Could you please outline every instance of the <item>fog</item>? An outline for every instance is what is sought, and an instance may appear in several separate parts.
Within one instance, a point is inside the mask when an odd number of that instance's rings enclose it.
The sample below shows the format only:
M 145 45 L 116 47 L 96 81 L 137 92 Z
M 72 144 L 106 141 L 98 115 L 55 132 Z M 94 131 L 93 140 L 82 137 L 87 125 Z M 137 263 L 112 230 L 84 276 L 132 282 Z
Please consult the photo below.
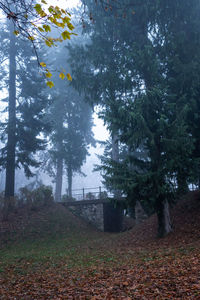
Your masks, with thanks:
M 199 103 L 200 36 L 199 27 L 199 5 L 196 0 L 190 7 L 185 0 L 182 5 L 176 0 L 173 5 L 161 1 L 155 5 L 154 1 L 144 1 L 132 7 L 132 1 L 127 5 L 119 1 L 108 1 L 110 5 L 100 1 L 90 1 L 70 2 L 76 5 L 76 9 L 70 9 L 71 14 L 56 7 L 49 7 L 49 13 L 53 13 L 53 20 L 43 11 L 39 3 L 34 12 L 42 17 L 38 23 L 31 22 L 24 15 L 20 18 L 17 13 L 4 12 L 5 18 L 1 25 L 0 37 L 1 43 L 0 51 L 1 139 L 1 190 L 5 190 L 5 197 L 13 197 L 20 187 L 36 180 L 47 185 L 53 185 L 56 202 L 68 191 L 68 195 L 71 199 L 73 189 L 94 188 L 102 185 L 101 172 L 93 172 L 94 166 L 98 165 L 103 175 L 107 189 L 119 196 L 123 194 L 134 207 L 136 200 L 143 202 L 149 211 L 161 209 L 177 196 L 188 191 L 191 186 L 200 186 L 199 157 L 200 149 L 199 126 L 200 122 Z M 103 149 L 98 145 L 98 140 L 105 141 Z M 57 1 L 57 4 L 68 5 L 69 1 Z M 27 2 L 20 2 L 23 9 Z M 30 20 L 36 15 L 31 12 Z
M 6 81 L 10 76 L 9 69 L 9 65 L 13 56 L 15 67 L 14 71 L 15 75 L 15 79 L 16 99 L 16 113 L 17 122 L 27 124 L 29 121 L 29 115 L 27 120 L 22 120 L 24 112 L 19 110 L 26 105 L 26 100 L 30 105 L 35 101 L 37 108 L 37 97 L 45 98 L 51 97 L 52 99 L 62 93 L 63 88 L 66 89 L 65 93 L 68 94 L 67 90 L 68 88 L 66 84 L 64 85 L 56 78 L 59 64 L 60 70 L 65 67 L 69 72 L 70 66 L 67 62 L 67 59 L 63 62 L 60 52 L 65 52 L 65 47 L 69 44 L 69 40 L 65 42 L 56 49 L 49 49 L 47 46 L 40 50 L 33 50 L 31 44 L 27 47 L 29 54 L 25 51 L 26 45 L 26 41 L 24 38 L 11 36 L 11 41 L 8 33 L 13 30 L 12 25 L 2 15 L 2 26 L 6 33 L 4 40 L 5 43 L 14 43 L 11 50 L 2 49 L 1 56 L 3 63 L 1 67 L 3 74 L 2 86 L 0 91 L 1 99 L 0 107 L 1 111 L 2 133 L 2 140 L 1 147 L 3 152 L 6 145 L 5 133 L 3 133 L 3 123 L 7 124 L 11 118 L 8 106 L 11 107 L 10 102 L 11 96 Z M 90 127 L 96 145 L 89 145 L 91 142 L 86 142 L 85 146 L 87 149 L 88 153 L 83 154 L 82 161 L 76 170 L 72 173 L 72 189 L 93 188 L 102 186 L 102 177 L 99 171 L 94 171 L 94 166 L 101 163 L 97 156 L 103 154 L 103 149 L 97 141 L 104 141 L 108 138 L 109 134 L 104 125 L 102 120 L 98 118 L 98 114 L 93 112 Z M 31 163 L 21 160 L 15 167 L 14 190 L 18 194 L 20 187 L 28 186 L 33 182 L 37 181 L 38 183 L 52 186 L 54 193 L 56 189 L 55 176 L 49 176 L 48 172 L 43 165 L 45 158 L 41 151 L 37 152 L 37 148 L 33 145 L 31 150 L 26 151 L 25 147 L 29 148 L 29 141 L 19 141 L 15 145 L 15 161 L 18 162 L 17 153 L 24 156 L 24 160 L 30 160 Z M 54 92 L 44 87 L 45 81 L 40 76 L 40 70 L 37 66 L 36 54 L 41 62 L 44 59 L 47 63 L 54 64 L 57 70 L 53 73 L 53 78 L 55 85 Z M 32 72 L 32 69 L 28 70 L 26 59 L 30 60 L 33 65 L 35 75 L 40 82 L 43 95 L 39 91 L 27 92 L 31 87 L 27 87 L 29 79 L 25 80 L 23 73 Z M 78 24 L 76 19 L 76 32 L 78 32 L 78 36 L 71 39 L 70 43 L 73 45 L 85 43 L 87 39 L 84 35 L 82 38 L 82 25 Z M 46 132 L 38 131 L 39 135 L 35 135 L 33 143 L 37 143 L 39 139 L 44 139 L 44 134 L 48 141 L 45 151 L 51 151 L 52 143 L 49 139 Z M 66 194 L 68 189 L 69 182 L 65 167 L 63 165 L 62 194 Z M 3 166 L 1 170 L 0 187 L 1 192 L 5 190 L 6 180 L 6 172 Z M 30 124 L 25 126 L 23 130 L 34 131 L 34 127 L 29 126 L 35 126 Z M 74 1 L 73 3 L 67 3 L 67 6 L 71 8 L 79 2 Z M 41 112 L 47 114 L 44 110 L 48 109 L 44 103 Z M 34 167 L 36 161 L 43 163 L 37 168 Z M 59 34 L 55 28 L 52 28 L 54 36 Z M 22 143 L 27 143 L 27 146 L 23 145 L 18 147 Z M 18 135 L 16 126 L 15 136 Z M 80 105 L 87 106 L 89 105 L 84 103 Z M 31 171 L 33 176 L 28 176 Z M 24 62 L 18 62 L 21 58 Z M 77 96 L 71 96 L 79 98 L 78 93 Z M 13 49 L 17 52 L 12 53 Z M 62 4 L 65 6 L 65 0 Z M 27 58 L 23 57 L 28 54 Z M 4 161 L 7 160 L 5 155 Z M 31 73 L 27 73 L 27 77 Z M 84 102 L 84 98 L 80 100 Z M 31 162 L 35 158 L 35 162 Z M 38 151 L 40 147 L 38 144 Z
M 101 163 L 97 156 L 103 154 L 104 148 L 97 141 L 104 141 L 109 138 L 109 133 L 104 125 L 102 120 L 98 117 L 96 113 L 93 114 L 94 122 L 93 130 L 94 134 L 94 137 L 97 142 L 95 147 L 90 147 L 89 151 L 89 155 L 87 156 L 86 161 L 83 165 L 81 169 L 85 176 L 76 174 L 73 177 L 73 190 L 87 188 L 97 188 L 104 185 L 102 183 L 103 179 L 99 171 L 94 171 L 94 165 Z M 35 176 L 28 180 L 24 174 L 23 170 L 16 170 L 15 189 L 17 193 L 21 187 L 25 186 L 31 182 L 35 182 Z M 46 185 L 51 185 L 55 192 L 55 183 L 52 182 L 52 178 L 45 173 L 41 171 L 42 172 L 37 172 L 37 179 Z M 5 186 L 5 171 L 1 171 L 0 176 L 0 191 L 3 191 Z M 63 181 L 62 194 L 65 194 L 67 190 L 67 179 L 65 175 L 64 176 Z

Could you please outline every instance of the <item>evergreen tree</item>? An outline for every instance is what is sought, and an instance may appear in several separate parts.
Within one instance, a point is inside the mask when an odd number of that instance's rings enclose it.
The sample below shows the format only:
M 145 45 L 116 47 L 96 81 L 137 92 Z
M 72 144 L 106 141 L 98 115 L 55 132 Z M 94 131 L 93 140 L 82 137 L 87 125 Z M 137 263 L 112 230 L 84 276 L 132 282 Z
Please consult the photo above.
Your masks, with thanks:
M 7 84 L 8 92 L 8 121 L 1 125 L 5 128 L 4 139 L 7 145 L 2 149 L 1 166 L 6 169 L 6 178 L 5 195 L 8 210 L 12 204 L 11 202 L 14 196 L 15 170 L 18 167 L 23 166 L 27 176 L 31 176 L 30 166 L 37 166 L 37 161 L 33 158 L 33 154 L 39 149 L 41 149 L 43 142 L 38 136 L 44 128 L 44 123 L 42 120 L 42 116 L 44 108 L 47 104 L 47 100 L 44 92 L 44 86 L 41 82 L 41 78 L 35 66 L 36 59 L 32 51 L 31 47 L 24 47 L 24 41 L 14 36 L 12 24 L 10 24 L 8 32 L 5 25 L 5 30 L 3 34 L 4 42 L 5 47 L 2 47 L 1 54 L 4 58 L 4 62 L 7 59 L 9 66 L 9 74 L 3 78 L 3 83 Z M 5 62 L 2 67 L 2 68 L 6 67 Z
M 113 160 L 118 161 L 119 159 L 118 129 L 113 126 L 112 118 L 109 118 L 110 115 L 114 115 L 117 104 L 121 96 L 130 92 L 131 86 L 131 78 L 127 72 L 123 46 L 120 35 L 119 27 L 122 26 L 124 21 L 122 19 L 119 26 L 119 20 L 112 16 L 102 9 L 92 1 L 83 1 L 90 16 L 90 20 L 84 20 L 85 34 L 88 37 L 89 43 L 78 47 L 70 46 L 72 73 L 74 80 L 72 83 L 75 88 L 80 91 L 85 93 L 87 102 L 93 105 L 99 105 L 99 115 L 105 120 L 111 135 L 112 141 L 112 156 Z M 113 190 L 116 197 L 120 197 L 120 192 L 113 187 Z M 95 24 L 90 24 L 92 19 Z M 125 70 L 122 72 L 123 66 Z
M 199 6 L 198 1 L 194 1 L 190 6 L 187 1 L 178 0 L 171 3 L 167 1 L 142 1 L 135 3 L 134 14 L 127 13 L 125 21 L 117 19 L 107 14 L 88 0 L 83 2 L 88 6 L 88 11 L 97 12 L 92 15 L 94 23 L 86 28 L 90 35 L 91 41 L 88 46 L 72 50 L 78 66 L 75 76 L 77 88 L 86 90 L 91 100 L 95 103 L 100 103 L 104 108 L 101 115 L 112 130 L 118 133 L 118 140 L 126 144 L 130 152 L 136 151 L 140 146 L 144 146 L 148 156 L 146 160 L 140 159 L 139 162 L 127 155 L 124 168 L 120 168 L 118 164 L 112 160 L 110 163 L 113 167 L 106 170 L 111 174 L 110 179 L 119 189 L 121 184 L 112 181 L 119 172 L 119 182 L 122 176 L 120 170 L 124 170 L 123 184 L 128 180 L 134 195 L 139 194 L 140 199 L 150 202 L 157 213 L 158 219 L 158 232 L 161 237 L 172 230 L 169 214 L 169 204 L 174 194 L 174 187 L 173 182 L 178 182 L 179 188 L 187 187 L 189 182 L 194 176 L 196 162 L 193 158 L 198 146 L 199 137 L 196 129 L 198 125 L 191 124 L 191 120 L 198 119 L 199 114 L 198 109 L 199 86 L 198 82 L 199 54 Z M 135 161 L 135 168 L 129 167 Z M 141 169 L 138 171 L 138 162 Z M 129 192 L 124 187 L 123 191 Z
M 68 193 L 71 198 L 72 194 L 72 179 L 74 173 L 81 173 L 81 167 L 85 161 L 87 155 L 89 155 L 88 150 L 89 145 L 94 143 L 93 134 L 91 130 L 92 124 L 92 111 L 88 104 L 84 103 L 84 99 L 78 95 L 78 94 L 73 88 L 68 86 L 62 94 L 58 91 L 57 95 L 52 94 L 54 101 L 49 110 L 47 118 L 51 121 L 52 130 L 49 138 L 50 140 L 49 159 L 47 165 L 47 169 L 51 175 L 55 178 L 56 186 L 55 197 L 56 201 L 61 201 L 62 184 L 64 169 L 65 167 L 68 180 Z
M 192 136 L 194 140 L 194 146 L 191 158 L 192 161 L 197 161 L 197 166 L 199 169 L 199 147 L 200 143 L 199 128 L 200 109 L 199 102 L 199 86 L 200 50 L 200 8 L 199 1 L 192 1 L 192 4 L 187 1 L 181 1 L 177 0 L 172 3 L 169 6 L 166 0 L 159 4 L 159 14 L 156 14 L 156 21 L 159 26 L 159 34 L 162 38 L 164 42 L 161 54 L 166 66 L 166 75 L 167 82 L 171 95 L 173 95 L 173 100 L 176 104 L 175 110 L 176 108 L 178 114 L 183 108 L 187 110 L 186 117 L 187 130 L 188 134 Z M 190 161 L 189 165 L 182 161 L 177 170 L 177 180 L 179 193 L 184 193 L 187 189 L 188 184 L 192 182 L 196 184 L 199 179 L 199 170 L 195 168 L 192 170 L 191 166 L 193 165 Z
M 13 34 L 13 27 L 10 23 L 9 33 L 10 37 L 9 54 L 9 85 L 8 90 L 9 88 L 8 111 L 8 125 L 7 129 L 8 135 L 7 141 L 6 170 L 6 177 L 5 194 L 5 198 L 14 197 L 14 189 L 15 167 L 15 157 L 16 135 L 16 54 L 17 50 L 16 45 L 16 38 Z M 7 205 L 10 206 L 10 203 Z
M 92 130 L 92 109 L 84 100 L 84 94 L 80 94 L 70 85 L 65 80 L 59 81 L 55 79 L 56 83 L 56 87 L 51 92 L 52 104 L 47 113 L 48 120 L 50 120 L 52 128 L 49 138 L 50 143 L 49 152 L 49 159 L 47 162 L 47 170 L 54 178 L 56 184 L 55 193 L 55 200 L 60 202 L 62 191 L 62 183 L 65 169 L 68 181 L 68 193 L 71 198 L 72 194 L 72 178 L 75 173 L 81 173 L 81 168 L 86 159 L 87 155 L 89 155 L 88 150 L 90 145 L 94 145 L 94 140 Z M 57 68 L 64 65 L 63 62 L 63 57 L 66 56 L 65 69 L 70 69 L 69 65 L 67 62 L 68 53 L 67 49 L 64 47 L 58 51 L 56 56 L 54 56 L 54 60 L 51 60 L 51 64 Z

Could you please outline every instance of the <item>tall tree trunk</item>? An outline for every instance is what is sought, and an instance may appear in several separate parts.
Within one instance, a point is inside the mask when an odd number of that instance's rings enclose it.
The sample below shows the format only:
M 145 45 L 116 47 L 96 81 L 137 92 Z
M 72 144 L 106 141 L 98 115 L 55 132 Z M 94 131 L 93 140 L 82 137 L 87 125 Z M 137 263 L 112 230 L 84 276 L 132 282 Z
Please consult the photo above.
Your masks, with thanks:
M 58 118 L 56 121 L 57 126 L 56 131 L 57 140 L 56 147 L 56 177 L 55 196 L 55 200 L 56 202 L 60 202 L 61 201 L 62 191 L 63 172 L 63 130 L 63 112 L 61 107 L 59 107 L 59 113 Z
M 140 224 L 142 222 L 146 219 L 147 219 L 147 215 L 144 210 L 140 202 L 138 201 L 136 201 L 135 208 L 135 220 L 136 224 Z
M 119 162 L 119 150 L 118 135 L 115 133 L 113 133 L 112 136 L 112 160 L 117 161 L 115 162 Z M 113 191 L 114 195 L 115 200 L 116 199 L 120 198 L 121 194 L 121 192 L 120 191 L 116 189 L 116 190 Z
M 13 30 L 13 25 L 11 22 L 10 26 L 10 30 L 9 63 L 9 82 L 8 113 L 8 131 L 7 148 L 6 171 L 5 194 L 5 218 L 10 209 L 13 208 L 14 204 L 15 170 L 15 158 L 16 136 L 16 51 L 16 38 L 13 33 L 14 29 Z
M 118 138 L 117 134 L 114 134 L 113 132 L 112 137 L 112 158 L 114 161 L 119 162 L 119 149 Z
M 178 172 L 177 177 L 177 181 L 178 187 L 177 191 L 179 196 L 186 194 L 189 190 L 187 182 L 187 175 L 182 172 Z
M 63 160 L 61 156 L 60 155 L 57 159 L 56 172 L 56 179 L 55 196 L 55 200 L 56 202 L 60 202 L 61 200 L 62 190 L 62 186 L 63 170 Z
M 72 169 L 70 163 L 67 168 L 67 172 L 68 182 L 68 193 L 69 197 L 72 197 Z
M 163 201 L 159 201 L 159 204 L 156 210 L 157 211 L 158 225 L 158 237 L 163 237 L 172 232 L 172 226 L 171 221 L 169 208 L 169 204 L 167 200 Z

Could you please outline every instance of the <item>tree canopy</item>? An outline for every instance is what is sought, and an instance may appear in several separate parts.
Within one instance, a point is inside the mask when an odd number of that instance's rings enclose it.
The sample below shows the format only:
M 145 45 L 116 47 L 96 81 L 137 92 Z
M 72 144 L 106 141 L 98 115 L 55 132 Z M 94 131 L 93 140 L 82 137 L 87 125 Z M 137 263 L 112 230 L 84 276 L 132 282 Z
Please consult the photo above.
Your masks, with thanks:
M 102 161 L 102 167 L 107 181 L 128 196 L 132 196 L 132 201 L 137 198 L 141 201 L 145 201 L 152 205 L 157 213 L 159 226 L 159 235 L 163 235 L 172 230 L 170 222 L 168 204 L 172 203 L 175 194 L 186 191 L 189 185 L 198 181 L 199 174 L 197 170 L 199 165 L 199 121 L 199 93 L 200 29 L 199 19 L 200 12 L 199 1 L 192 2 L 176 0 L 172 3 L 168 1 L 126 1 L 121 4 L 117 1 L 109 1 L 106 8 L 100 9 L 98 4 L 104 2 L 84 0 L 85 11 L 92 14 L 93 22 L 85 20 L 85 33 L 89 35 L 91 41 L 83 47 L 72 49 L 71 59 L 76 61 L 73 71 L 74 85 L 80 90 L 85 90 L 89 102 L 101 104 L 102 109 L 100 113 L 111 132 L 117 132 L 117 138 L 122 147 L 127 147 L 126 155 L 117 161 L 107 155 Z M 145 157 L 135 155 L 145 149 Z

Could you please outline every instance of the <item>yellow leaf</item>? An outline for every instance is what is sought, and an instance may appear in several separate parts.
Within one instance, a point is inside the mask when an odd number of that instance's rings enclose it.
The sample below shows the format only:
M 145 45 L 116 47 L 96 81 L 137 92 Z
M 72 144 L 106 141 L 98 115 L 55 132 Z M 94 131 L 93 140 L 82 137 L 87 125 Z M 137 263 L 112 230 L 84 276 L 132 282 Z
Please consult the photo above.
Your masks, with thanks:
M 49 40 L 45 40 L 46 45 L 49 47 L 51 47 L 54 43 L 48 39 Z
M 48 72 L 44 75 L 48 78 L 51 78 L 52 76 L 53 75 L 49 72 Z
M 40 62 L 40 66 L 45 67 L 46 67 L 46 63 L 42 62 Z
M 32 41 L 36 40 L 35 39 L 33 36 L 29 36 L 28 39 Z
M 54 10 L 53 7 L 54 6 L 50 6 L 48 9 L 51 14 Z
M 16 36 L 19 35 L 19 31 L 17 30 L 16 30 L 13 32 Z
M 42 17 L 46 17 L 48 15 L 42 10 L 40 13 L 41 18 Z
M 44 32 L 44 29 L 40 27 L 38 27 L 38 29 L 40 32 Z
M 70 33 L 67 31 L 65 31 L 61 33 L 62 36 L 64 40 L 69 39 L 70 39 Z
M 63 23 L 69 23 L 70 22 L 70 18 L 66 16 L 63 18 Z
M 52 88 L 54 85 L 55 84 L 51 81 L 47 81 L 46 83 L 48 87 Z
M 64 28 L 65 26 L 65 24 L 63 23 L 59 23 L 61 22 L 54 21 L 54 24 L 58 26 L 59 27 Z
M 70 23 L 68 23 L 67 26 L 70 30 L 73 30 L 74 28 L 74 26 Z
M 49 32 L 51 31 L 51 27 L 49 25 L 45 25 L 44 23 L 43 27 L 46 32 L 50 31 Z
M 44 0 L 41 0 L 41 3 L 46 4 L 48 3 Z
M 62 80 L 65 78 L 65 75 L 62 71 L 59 76 Z
M 67 79 L 70 81 L 72 81 L 72 78 L 70 74 L 68 72 L 67 75 Z
M 36 4 L 34 7 L 37 13 L 39 14 L 42 10 L 41 5 L 40 4 Z

